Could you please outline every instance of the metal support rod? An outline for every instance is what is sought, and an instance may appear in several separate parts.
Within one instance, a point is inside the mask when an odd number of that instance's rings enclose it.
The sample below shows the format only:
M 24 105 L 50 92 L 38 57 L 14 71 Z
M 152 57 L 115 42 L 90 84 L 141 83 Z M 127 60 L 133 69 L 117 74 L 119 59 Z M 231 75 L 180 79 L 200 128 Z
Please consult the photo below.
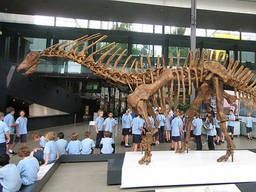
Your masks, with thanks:
M 196 0 L 191 0 L 191 28 L 190 43 L 191 49 L 193 52 L 193 56 L 195 55 L 196 43 Z
M 196 42 L 196 0 L 191 0 L 191 27 L 190 42 L 190 46 L 191 50 L 193 53 L 193 58 L 195 58 Z M 194 100 L 195 96 L 195 89 L 193 83 L 192 86 L 192 93 L 190 97 L 190 101 L 192 102 Z

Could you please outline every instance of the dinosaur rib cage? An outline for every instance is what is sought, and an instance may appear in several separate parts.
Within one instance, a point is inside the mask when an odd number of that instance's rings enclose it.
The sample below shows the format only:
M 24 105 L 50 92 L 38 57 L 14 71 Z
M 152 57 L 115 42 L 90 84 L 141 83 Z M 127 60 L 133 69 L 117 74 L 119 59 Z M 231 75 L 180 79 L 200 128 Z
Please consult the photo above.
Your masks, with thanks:
M 117 71 L 117 66 L 127 51 L 126 49 L 121 52 L 121 48 L 118 48 L 118 43 L 113 42 L 91 53 L 87 56 L 86 54 L 88 50 L 108 37 L 105 35 L 95 34 L 90 36 L 86 35 L 73 41 L 68 43 L 67 41 L 56 44 L 44 50 L 40 53 L 40 56 L 51 57 L 58 57 L 74 61 L 89 69 L 97 75 L 121 84 L 128 85 L 133 92 L 133 87 L 137 87 L 140 85 L 153 83 L 158 80 L 163 72 L 167 69 L 173 74 L 169 84 L 159 89 L 158 96 L 162 107 L 165 103 L 165 98 L 166 98 L 164 89 L 168 87 L 168 101 L 174 93 L 179 96 L 180 89 L 181 85 L 183 89 L 183 103 L 185 103 L 186 94 L 185 83 L 188 83 L 188 94 L 190 95 L 192 91 L 192 81 L 197 89 L 200 83 L 209 80 L 214 76 L 218 76 L 225 84 L 234 87 L 235 95 L 242 99 L 245 105 L 252 110 L 253 100 L 254 102 L 254 109 L 256 112 L 256 78 L 251 84 L 251 80 L 254 78 L 254 74 L 247 68 L 240 66 L 238 70 L 239 62 L 231 59 L 227 66 L 226 65 L 228 58 L 227 54 L 223 59 L 224 53 L 222 52 L 217 56 L 215 51 L 208 50 L 207 56 L 202 48 L 200 60 L 199 59 L 199 52 L 197 49 L 193 58 L 192 50 L 190 51 L 186 58 L 185 62 L 181 68 L 180 63 L 180 50 L 177 55 L 177 63 L 176 67 L 173 67 L 173 55 L 169 54 L 169 65 L 167 68 L 163 56 L 157 58 L 157 67 L 153 70 L 149 55 L 147 57 L 148 68 L 146 71 L 143 67 L 143 57 L 141 57 L 139 62 L 135 59 L 131 60 L 132 56 L 128 56 L 123 65 L 121 71 Z M 36 68 L 39 63 L 32 65 L 27 65 L 32 69 L 27 71 L 26 75 L 35 72 Z M 89 41 L 93 43 L 86 45 L 80 52 L 76 52 L 78 47 Z M 94 56 L 99 53 L 103 53 L 96 62 Z M 129 70 L 129 72 L 125 72 L 126 67 L 129 62 L 131 63 Z M 115 61 L 113 68 L 109 67 L 112 61 Z M 211 65 L 207 65 L 210 61 L 216 61 Z M 178 106 L 176 102 L 174 106 Z M 107 60 L 107 56 L 110 56 Z M 220 62 L 224 60 L 222 64 Z

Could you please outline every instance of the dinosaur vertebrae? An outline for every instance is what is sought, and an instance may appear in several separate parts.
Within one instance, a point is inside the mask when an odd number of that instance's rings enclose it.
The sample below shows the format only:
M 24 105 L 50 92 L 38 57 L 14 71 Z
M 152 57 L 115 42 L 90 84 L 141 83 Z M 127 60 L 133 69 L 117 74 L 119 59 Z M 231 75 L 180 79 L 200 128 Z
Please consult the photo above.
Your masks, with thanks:
M 200 82 L 210 80 L 215 75 L 219 76 L 225 83 L 227 85 L 234 87 L 237 96 L 242 98 L 245 104 L 252 110 L 253 100 L 255 105 L 256 103 L 256 80 L 249 85 L 250 81 L 253 79 L 254 75 L 248 68 L 244 68 L 244 66 L 240 66 L 238 70 L 239 62 L 231 59 L 227 67 L 225 66 L 228 59 L 227 54 L 222 65 L 219 64 L 223 58 L 223 53 L 221 52 L 216 59 L 216 52 L 207 51 L 206 60 L 204 50 L 202 48 L 200 60 L 199 62 L 199 53 L 197 49 L 194 58 L 191 51 L 189 52 L 182 68 L 180 65 L 180 51 L 177 55 L 177 66 L 173 67 L 173 57 L 171 53 L 169 56 L 169 67 L 166 66 L 163 56 L 157 58 L 157 66 L 154 70 L 152 66 L 150 58 L 147 54 L 147 60 L 148 68 L 146 71 L 143 66 L 143 58 L 142 56 L 138 62 L 135 58 L 132 62 L 132 55 L 128 56 L 123 65 L 120 71 L 116 68 L 127 51 L 126 49 L 121 52 L 121 50 L 115 42 L 109 44 L 87 55 L 87 51 L 98 44 L 108 37 L 95 34 L 90 36 L 86 35 L 71 42 L 65 41 L 54 45 L 46 49 L 40 53 L 40 56 L 53 57 L 59 57 L 74 61 L 89 69 L 96 74 L 100 76 L 118 83 L 129 85 L 130 89 L 133 90 L 133 86 L 138 86 L 142 84 L 149 84 L 155 82 L 167 68 L 171 68 L 171 71 L 173 79 L 168 86 L 168 99 L 171 103 L 179 98 L 181 85 L 183 89 L 183 103 L 185 103 L 186 93 L 185 84 L 188 84 L 188 94 L 190 95 L 192 91 L 192 82 L 194 82 L 195 88 L 199 87 Z M 157 94 L 160 99 L 160 104 L 162 107 L 165 103 L 165 87 L 159 89 Z M 33 65 L 29 71 L 25 74 L 33 73 L 39 63 Z M 95 55 L 101 53 L 101 56 L 96 60 L 94 59 Z M 79 46 L 84 46 L 83 50 L 77 52 Z M 173 92 L 176 92 L 175 99 L 173 99 Z M 128 63 L 130 63 L 130 68 L 126 70 Z M 113 68 L 110 67 L 112 62 L 114 63 Z M 88 41 L 91 43 L 84 47 Z M 212 62 L 206 62 L 209 61 L 216 61 L 216 63 Z M 176 102 L 174 106 L 178 106 Z M 249 104 L 249 97 L 251 102 Z M 256 105 L 254 107 L 256 110 Z

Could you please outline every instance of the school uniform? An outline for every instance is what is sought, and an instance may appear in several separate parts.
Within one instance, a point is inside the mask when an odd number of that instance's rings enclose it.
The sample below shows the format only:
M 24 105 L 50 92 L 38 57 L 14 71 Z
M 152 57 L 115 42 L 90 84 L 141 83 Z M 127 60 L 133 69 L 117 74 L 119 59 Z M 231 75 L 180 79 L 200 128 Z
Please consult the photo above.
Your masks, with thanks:
M 179 126 L 183 127 L 183 123 L 181 119 L 182 118 L 176 117 L 172 120 L 171 126 L 172 124 L 172 130 L 171 128 L 172 132 L 172 139 L 174 142 L 178 142 L 181 141 L 181 135 L 179 127 L 181 127 Z
M 81 141 L 77 140 L 73 140 L 73 141 L 71 140 L 68 144 L 66 150 L 67 151 L 69 155 L 77 155 L 81 154 L 82 146 Z
M 214 129 L 212 124 L 211 123 L 207 125 L 207 128 L 211 130 L 207 130 L 208 144 L 209 150 L 215 150 L 214 141 L 213 143 L 214 134 L 214 130 L 212 129 Z
M 97 117 L 96 120 L 96 124 L 98 128 L 98 133 L 96 137 L 96 148 L 99 148 L 100 142 L 103 137 L 104 139 L 104 127 L 103 122 L 104 124 L 104 118 L 102 117 Z
M 57 146 L 55 142 L 56 141 L 48 141 L 45 146 L 43 153 L 44 154 L 43 157 L 45 162 L 45 155 L 48 154 L 49 154 L 49 158 L 48 163 L 49 164 L 54 162 L 57 156 Z
M 38 150 L 35 152 L 34 152 L 33 156 L 39 161 L 43 163 L 45 162 L 45 155 L 48 154 L 49 154 L 48 164 L 53 163 L 55 160 L 57 156 L 57 146 L 55 141 L 48 141 L 48 143 L 47 141 L 43 150 Z
M 131 126 L 132 120 L 132 116 L 129 114 L 123 114 L 122 119 L 122 135 L 129 135 L 130 133 Z
M 216 132 L 219 137 L 222 137 L 222 132 L 219 124 L 220 122 L 215 116 L 214 120 L 215 124 Z
M 37 179 L 37 174 L 39 170 L 39 165 L 38 160 L 34 157 L 28 157 L 30 156 L 26 157 L 22 160 L 20 160 L 17 166 L 18 170 L 19 170 L 23 185 L 30 185 L 35 183 Z
M 41 136 L 40 138 L 39 145 L 43 148 L 44 148 L 47 142 L 46 141 L 44 136 Z
M 17 128 L 18 132 L 20 136 L 21 137 L 17 137 L 17 136 L 16 134 L 15 142 L 19 142 L 23 143 L 27 142 L 27 118 L 25 117 L 19 117 L 16 121 L 17 125 L 18 123 Z
M 235 123 L 236 122 L 232 121 L 229 120 L 228 123 L 228 132 L 233 134 L 234 132 L 234 127 Z M 235 120 L 235 116 L 233 113 L 232 115 L 228 115 L 228 119 L 233 119 L 231 120 Z
M 133 143 L 139 144 L 139 142 L 140 144 L 142 139 L 141 136 L 142 132 L 140 128 L 143 128 L 144 120 L 142 118 L 138 117 L 137 117 L 133 119 L 132 123 L 132 127 Z
M 5 133 L 9 131 L 9 130 L 8 126 L 4 122 L 0 120 L 0 155 L 5 154 L 6 154 L 6 137 Z
M 10 139 L 9 144 L 13 144 L 14 139 L 15 127 L 10 126 L 10 124 L 15 124 L 15 121 L 13 115 L 11 115 L 10 113 L 5 116 L 3 121 L 5 122 L 8 127 L 9 131 L 8 131 L 10 135 Z
M 22 184 L 22 180 L 21 180 L 19 171 L 16 166 L 15 164 L 8 164 L 1 168 L 0 169 L 0 184 L 2 187 L 2 191 L 5 192 L 15 192 L 19 191 Z
M 115 125 L 117 125 L 117 123 L 115 119 L 113 118 L 109 118 L 105 119 L 105 120 L 103 124 L 105 127 L 106 125 L 105 131 L 109 131 L 111 134 L 111 138 L 112 136 L 112 134 L 113 130 L 112 130 Z
M 165 117 L 164 130 L 169 131 L 171 130 L 171 126 L 172 116 L 170 115 L 168 115 Z
M 103 154 L 110 154 L 114 153 L 114 144 L 115 144 L 113 139 L 108 137 L 105 137 L 104 139 L 103 137 L 100 143 L 101 147 L 102 145 L 101 152 Z
M 59 156 L 67 154 L 66 153 L 66 149 L 68 142 L 64 139 L 59 139 L 54 143 L 56 143 L 57 149 L 59 153 Z
M 152 116 L 149 116 L 149 119 L 152 125 L 152 129 L 156 128 L 155 127 L 154 122 L 155 124 L 155 122 Z
M 164 141 L 164 130 L 165 122 L 164 124 L 165 118 L 166 117 L 162 114 L 158 114 L 160 115 L 157 115 L 156 119 L 159 123 L 158 129 L 159 135 L 159 140 L 162 144 Z
M 246 129 L 247 133 L 248 133 L 252 132 L 253 120 L 254 119 L 250 116 L 249 116 L 247 117 L 246 118 Z
M 197 150 L 202 150 L 202 143 L 201 138 L 202 126 L 203 124 L 202 119 L 198 118 L 197 118 L 192 121 L 192 125 L 195 127 L 193 133 L 195 138 L 196 146 Z
M 81 143 L 82 145 L 82 149 L 81 154 L 85 154 L 88 155 L 92 153 L 92 149 L 96 146 L 95 145 L 93 140 L 89 138 L 85 138 Z

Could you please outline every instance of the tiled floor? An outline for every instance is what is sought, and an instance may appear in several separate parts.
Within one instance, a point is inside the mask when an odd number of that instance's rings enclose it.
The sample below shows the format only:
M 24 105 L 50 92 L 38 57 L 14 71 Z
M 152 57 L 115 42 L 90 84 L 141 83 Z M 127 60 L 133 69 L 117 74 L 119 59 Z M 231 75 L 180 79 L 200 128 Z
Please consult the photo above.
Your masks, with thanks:
M 107 186 L 106 183 L 107 163 L 90 163 L 90 166 L 81 166 L 82 164 L 76 165 L 83 168 L 85 172 L 85 179 L 82 181 L 88 184 L 88 187 L 86 191 L 95 191 L 97 185 L 97 191 L 119 191 L 121 186 Z M 47 133 L 49 131 L 54 131 L 57 133 L 61 131 L 65 133 L 65 139 L 69 141 L 72 133 L 75 132 L 79 133 L 81 141 L 83 138 L 84 132 L 88 130 L 92 132 L 92 137 L 95 141 L 95 128 L 88 125 L 88 122 L 81 123 L 74 125 L 68 125 L 38 130 L 43 134 Z M 233 138 L 237 149 L 252 149 L 256 148 L 256 139 L 252 140 L 253 141 L 248 141 L 246 137 L 241 136 Z M 113 135 L 114 135 L 114 139 L 116 143 L 116 153 L 124 153 L 127 151 L 131 151 L 131 148 L 125 148 L 120 145 L 121 139 L 121 128 L 119 127 L 118 129 L 114 130 Z M 157 151 L 161 150 L 165 150 L 165 151 L 170 149 L 170 143 L 163 143 L 152 147 L 152 150 Z M 73 170 L 69 167 L 64 169 L 60 167 L 60 168 L 51 179 L 61 181 L 60 177 L 64 171 L 68 169 L 69 173 Z M 28 145 L 31 149 L 38 146 L 38 144 L 33 142 L 31 136 L 33 132 L 29 132 Z M 203 145 L 203 149 L 206 150 L 208 149 L 206 138 L 204 135 L 202 138 Z M 19 160 L 18 155 L 11 157 L 11 162 L 16 164 Z M 216 149 L 226 149 L 226 143 L 216 146 Z M 195 145 L 194 142 L 190 142 L 190 149 L 195 149 Z M 50 185 L 46 185 L 44 191 L 51 191 L 50 188 L 46 190 Z M 143 191 L 137 189 L 135 190 L 121 190 L 124 191 Z M 78 177 L 70 177 L 70 181 L 74 180 Z M 91 171 L 92 172 L 97 175 L 88 175 Z M 88 172 L 86 172 L 86 167 L 91 170 Z M 96 149 L 95 153 L 99 153 L 99 149 Z M 54 191 L 64 191 L 66 190 L 60 190 L 54 189 Z M 76 174 L 77 170 L 78 169 L 74 169 L 74 174 Z M 17 150 L 20 145 L 17 145 L 16 150 Z M 76 166 L 75 165 L 69 165 L 72 167 Z M 63 179 L 67 176 L 63 175 Z M 72 190 L 75 191 L 80 191 L 80 187 L 79 190 Z M 99 179 L 93 179 L 97 177 Z M 131 141 L 131 138 L 128 140 Z M 51 180 L 48 182 L 52 182 Z

